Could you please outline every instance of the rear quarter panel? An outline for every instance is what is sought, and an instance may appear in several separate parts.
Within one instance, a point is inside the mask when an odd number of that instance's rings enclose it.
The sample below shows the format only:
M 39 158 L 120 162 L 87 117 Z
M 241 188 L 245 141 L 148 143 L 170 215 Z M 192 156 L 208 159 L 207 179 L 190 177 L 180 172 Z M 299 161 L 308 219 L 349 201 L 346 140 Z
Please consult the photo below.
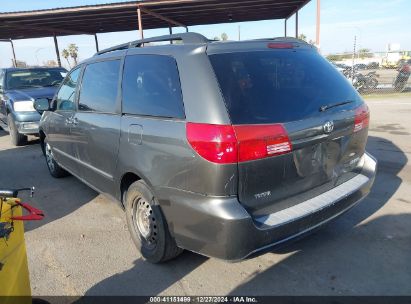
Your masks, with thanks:
M 155 189 L 172 188 L 212 196 L 228 196 L 237 194 L 237 164 L 217 165 L 207 161 L 199 156 L 191 147 L 186 138 L 186 122 L 192 122 L 216 124 L 229 124 L 230 122 L 217 81 L 208 58 L 205 52 L 207 46 L 189 45 L 169 46 L 129 49 L 128 55 L 148 54 L 165 55 L 174 57 L 177 63 L 179 72 L 186 118 L 182 120 L 132 115 L 122 115 L 121 134 L 117 175 L 117 181 L 121 181 L 122 176 L 128 172 L 133 172 L 146 181 L 155 192 L 162 193 Z

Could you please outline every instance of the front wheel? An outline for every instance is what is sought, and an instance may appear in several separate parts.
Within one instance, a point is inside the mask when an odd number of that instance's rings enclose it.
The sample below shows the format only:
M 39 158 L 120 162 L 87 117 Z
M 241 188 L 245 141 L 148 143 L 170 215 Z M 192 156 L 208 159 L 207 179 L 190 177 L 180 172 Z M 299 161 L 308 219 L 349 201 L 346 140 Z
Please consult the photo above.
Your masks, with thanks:
M 177 247 L 176 243 L 170 234 L 166 221 L 158 204 L 157 204 L 154 196 L 147 185 L 142 181 L 137 181 L 132 184 L 127 191 L 125 199 L 126 218 L 129 230 L 133 241 L 145 259 L 152 263 L 158 263 L 167 261 L 179 255 L 183 250 Z
M 42 144 L 44 155 L 46 159 L 47 166 L 51 175 L 56 178 L 59 178 L 64 177 L 69 175 L 67 171 L 66 171 L 61 167 L 59 165 L 56 161 L 54 157 L 53 153 L 49 144 L 46 137 L 43 141 Z
M 13 118 L 11 114 L 9 113 L 7 117 L 8 122 L 7 120 L 10 135 L 12 144 L 15 146 L 21 146 L 26 144 L 27 142 L 27 136 L 19 133 L 17 127 Z

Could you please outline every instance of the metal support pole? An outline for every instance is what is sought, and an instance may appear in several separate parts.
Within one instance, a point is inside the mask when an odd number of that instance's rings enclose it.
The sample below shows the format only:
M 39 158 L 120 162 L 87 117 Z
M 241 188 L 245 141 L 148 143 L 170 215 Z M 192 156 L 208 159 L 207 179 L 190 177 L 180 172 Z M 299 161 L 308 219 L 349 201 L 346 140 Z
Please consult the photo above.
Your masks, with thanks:
M 296 11 L 296 15 L 295 28 L 295 37 L 298 38 L 298 20 L 299 22 L 298 18 L 299 20 L 298 15 L 298 11 Z
M 99 46 L 97 34 L 94 34 L 95 43 L 96 51 L 99 52 Z
M 285 19 L 284 22 L 284 37 L 287 37 L 287 19 Z
M 15 53 L 14 44 L 12 40 L 13 39 L 10 39 L 11 47 L 12 47 L 13 61 L 12 59 L 13 63 L 13 67 L 17 67 L 17 62 Z
M 59 50 L 57 38 L 55 34 L 53 36 L 54 40 L 55 50 L 57 58 L 58 66 L 61 67 L 61 62 Z
M 189 33 L 189 30 L 187 26 L 185 28 L 187 33 L 188 31 Z
M 138 20 L 138 24 L 140 36 L 141 39 L 144 39 L 144 35 L 143 31 L 142 20 L 141 10 L 139 6 L 137 10 Z
M 320 47 L 320 12 L 321 0 L 317 0 L 317 9 L 316 26 L 316 44 L 319 49 Z
M 173 33 L 172 28 L 173 27 L 169 26 L 169 34 L 172 35 Z M 170 44 L 173 44 L 173 42 L 174 41 L 170 40 Z

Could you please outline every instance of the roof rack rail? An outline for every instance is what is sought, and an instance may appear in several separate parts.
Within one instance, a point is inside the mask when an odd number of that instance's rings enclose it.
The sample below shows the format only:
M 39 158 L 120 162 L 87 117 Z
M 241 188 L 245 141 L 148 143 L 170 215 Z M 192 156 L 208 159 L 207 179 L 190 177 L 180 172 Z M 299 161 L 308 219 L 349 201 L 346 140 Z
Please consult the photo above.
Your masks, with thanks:
M 190 33 L 184 33 L 168 35 L 154 37 L 133 41 L 105 49 L 96 53 L 94 56 L 99 55 L 110 52 L 119 50 L 123 50 L 131 48 L 140 47 L 145 43 L 158 42 L 178 40 L 182 41 L 184 44 L 191 43 L 208 43 L 209 39 L 200 34 L 196 33 L 188 32 Z

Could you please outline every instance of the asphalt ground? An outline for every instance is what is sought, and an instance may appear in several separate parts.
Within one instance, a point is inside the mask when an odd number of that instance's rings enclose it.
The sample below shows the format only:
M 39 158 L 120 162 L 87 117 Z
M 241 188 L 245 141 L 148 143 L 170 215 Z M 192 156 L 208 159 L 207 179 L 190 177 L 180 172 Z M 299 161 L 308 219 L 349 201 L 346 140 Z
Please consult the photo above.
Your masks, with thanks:
M 353 209 L 314 234 L 286 246 L 237 263 L 231 263 L 186 252 L 176 259 L 166 264 L 152 265 L 143 260 L 132 243 L 122 209 L 105 197 L 97 193 L 73 177 L 54 179 L 49 174 L 37 140 L 32 138 L 29 145 L 22 147 L 11 147 L 8 134 L 0 130 L 0 186 L 13 188 L 33 186 L 37 189 L 34 198 L 22 197 L 45 212 L 46 216 L 43 221 L 26 224 L 26 239 L 33 296 L 60 295 L 295 295 L 411 295 L 411 168 L 408 159 L 411 155 L 411 93 L 368 97 L 367 102 L 371 110 L 371 122 L 367 150 L 379 160 L 378 173 L 374 186 L 369 196 Z

